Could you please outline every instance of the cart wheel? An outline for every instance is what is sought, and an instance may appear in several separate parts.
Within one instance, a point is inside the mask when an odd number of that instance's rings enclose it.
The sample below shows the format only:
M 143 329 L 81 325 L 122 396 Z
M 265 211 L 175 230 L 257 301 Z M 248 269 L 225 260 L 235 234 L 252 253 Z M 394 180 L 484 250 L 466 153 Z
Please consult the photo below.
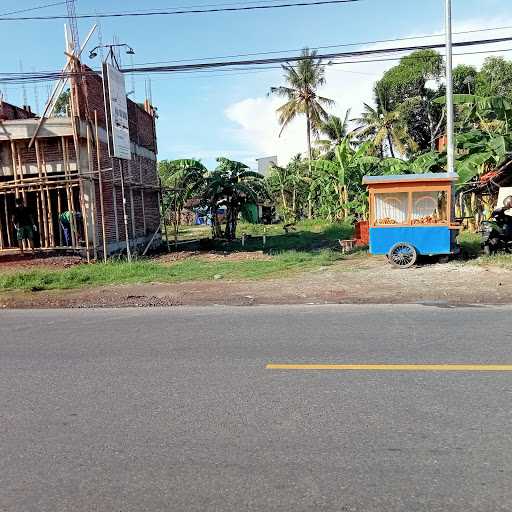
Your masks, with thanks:
M 391 248 L 388 254 L 388 259 L 391 264 L 397 267 L 402 268 L 408 268 L 412 267 L 415 263 L 417 259 L 417 252 L 415 248 L 411 245 L 402 241 L 401 243 L 398 243 Z

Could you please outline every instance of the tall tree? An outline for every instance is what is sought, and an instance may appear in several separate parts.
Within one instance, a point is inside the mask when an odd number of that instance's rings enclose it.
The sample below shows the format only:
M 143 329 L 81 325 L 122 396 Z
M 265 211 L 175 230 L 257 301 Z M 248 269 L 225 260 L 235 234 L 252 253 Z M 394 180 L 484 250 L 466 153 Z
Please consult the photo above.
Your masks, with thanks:
M 396 156 L 395 149 L 403 156 L 418 149 L 414 140 L 410 136 L 406 125 L 399 111 L 393 111 L 389 112 L 385 109 L 383 101 L 380 106 L 375 108 L 365 103 L 363 112 L 361 117 L 354 119 L 357 125 L 354 131 L 357 134 L 364 140 L 371 140 L 382 156 L 386 153 L 385 149 L 386 145 L 392 158 Z
M 268 197 L 266 186 L 263 175 L 250 170 L 245 164 L 225 158 L 217 158 L 218 166 L 206 179 L 206 184 L 203 196 L 203 201 L 211 211 L 212 217 L 212 229 L 214 237 L 218 237 L 222 235 L 220 222 L 217 215 L 218 206 L 226 206 L 226 212 L 224 238 L 230 240 L 235 239 L 238 216 L 243 206 Z
M 480 96 L 503 96 L 512 99 L 512 62 L 507 60 L 502 57 L 488 57 L 485 61 L 478 76 L 476 93 Z
M 322 121 L 319 127 L 319 134 L 324 138 L 320 138 L 317 142 L 318 146 L 326 153 L 326 156 L 331 157 L 333 156 L 334 148 L 340 144 L 348 134 L 348 129 L 350 110 L 347 110 L 343 119 L 334 115 L 329 115 L 325 121 Z
M 282 66 L 286 85 L 277 87 L 271 87 L 270 93 L 288 100 L 277 109 L 281 126 L 280 136 L 290 122 L 300 115 L 304 115 L 306 119 L 307 147 L 309 162 L 309 174 L 311 177 L 311 169 L 312 153 L 311 138 L 313 134 L 317 134 L 322 121 L 328 117 L 325 108 L 334 105 L 334 101 L 328 98 L 323 97 L 318 94 L 319 88 L 325 84 L 325 69 L 320 58 L 317 58 L 317 52 L 305 48 L 302 52 L 302 58 L 296 65 L 286 64 Z M 312 216 L 312 203 L 310 197 L 308 216 Z
M 473 66 L 461 64 L 455 67 L 453 71 L 453 84 L 454 94 L 474 94 L 476 86 L 478 73 L 477 69 Z
M 417 143 L 420 149 L 435 149 L 435 140 L 440 128 L 439 123 L 442 110 L 432 103 L 435 98 L 439 96 L 440 79 L 444 71 L 442 56 L 434 50 L 419 50 L 401 59 L 399 64 L 386 72 L 383 77 L 376 85 L 376 97 L 378 105 L 381 97 L 385 97 L 386 101 L 383 106 L 386 111 L 400 111 L 403 118 L 407 120 L 408 130 Z

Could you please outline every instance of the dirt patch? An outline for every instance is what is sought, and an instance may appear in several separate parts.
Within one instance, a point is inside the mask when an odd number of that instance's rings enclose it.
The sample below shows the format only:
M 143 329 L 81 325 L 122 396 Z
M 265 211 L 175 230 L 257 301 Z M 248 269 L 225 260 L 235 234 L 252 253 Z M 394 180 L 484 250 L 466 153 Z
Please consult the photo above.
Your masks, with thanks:
M 460 262 L 424 265 L 405 270 L 396 269 L 390 266 L 384 258 L 354 255 L 327 267 L 323 267 L 287 278 L 258 281 L 229 281 L 223 280 L 162 284 L 158 283 L 134 285 L 111 286 L 99 288 L 53 292 L 21 292 L 0 294 L 0 307 L 34 308 L 61 307 L 96 307 L 210 305 L 305 304 L 340 303 L 422 303 L 444 307 L 448 305 L 512 303 L 512 272 L 495 267 L 486 268 Z M 240 257 L 252 257 L 255 253 L 234 253 Z M 222 254 L 211 254 L 217 258 L 225 258 Z M 196 256 L 205 257 L 201 253 Z
M 208 251 L 184 251 L 175 253 L 165 254 L 154 258 L 154 261 L 161 263 L 171 263 L 194 257 L 199 257 L 203 260 L 210 261 L 236 261 L 259 260 L 271 260 L 271 256 L 263 253 L 263 251 L 245 252 L 230 252 Z
M 0 272 L 10 272 L 18 270 L 30 270 L 36 268 L 44 268 L 56 270 L 63 269 L 78 265 L 84 263 L 84 259 L 79 256 L 70 255 L 66 256 L 51 254 L 46 254 L 36 253 L 34 256 L 28 252 L 22 257 L 19 253 L 3 255 L 0 256 Z

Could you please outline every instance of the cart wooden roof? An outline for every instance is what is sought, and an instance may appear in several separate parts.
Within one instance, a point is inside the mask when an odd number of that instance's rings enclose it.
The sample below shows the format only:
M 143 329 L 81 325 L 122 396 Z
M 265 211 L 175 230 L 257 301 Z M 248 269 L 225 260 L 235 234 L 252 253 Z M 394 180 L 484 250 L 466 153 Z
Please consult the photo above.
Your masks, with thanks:
M 426 173 L 422 174 L 387 175 L 381 176 L 364 176 L 362 183 L 366 185 L 370 185 L 385 184 L 389 185 L 401 183 L 407 183 L 409 184 L 419 182 L 423 183 L 428 182 L 445 182 L 449 183 L 458 181 L 458 176 L 447 173 Z

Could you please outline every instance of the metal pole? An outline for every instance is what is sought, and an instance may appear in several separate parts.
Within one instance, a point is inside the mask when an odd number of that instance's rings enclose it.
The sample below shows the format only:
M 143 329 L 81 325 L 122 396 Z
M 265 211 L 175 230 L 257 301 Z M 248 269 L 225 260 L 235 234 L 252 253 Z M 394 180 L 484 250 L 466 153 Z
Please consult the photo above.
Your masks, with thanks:
M 455 147 L 454 124 L 453 84 L 453 69 L 452 46 L 452 4 L 451 0 L 445 0 L 445 21 L 446 43 L 446 98 L 447 120 L 447 153 L 448 173 L 452 175 L 456 175 L 455 166 Z

